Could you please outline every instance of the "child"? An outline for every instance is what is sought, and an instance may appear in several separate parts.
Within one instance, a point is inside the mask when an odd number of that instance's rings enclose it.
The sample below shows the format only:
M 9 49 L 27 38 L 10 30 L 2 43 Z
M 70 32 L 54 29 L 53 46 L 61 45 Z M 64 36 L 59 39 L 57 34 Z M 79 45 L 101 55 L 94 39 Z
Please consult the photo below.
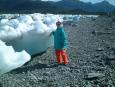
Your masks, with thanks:
M 63 26 L 62 22 L 59 21 L 57 22 L 56 23 L 57 28 L 55 32 L 53 32 L 54 38 L 54 46 L 57 59 L 58 64 L 62 64 L 63 60 L 65 65 L 68 64 L 68 57 L 66 52 L 67 46 L 67 38 L 65 32 L 63 28 Z

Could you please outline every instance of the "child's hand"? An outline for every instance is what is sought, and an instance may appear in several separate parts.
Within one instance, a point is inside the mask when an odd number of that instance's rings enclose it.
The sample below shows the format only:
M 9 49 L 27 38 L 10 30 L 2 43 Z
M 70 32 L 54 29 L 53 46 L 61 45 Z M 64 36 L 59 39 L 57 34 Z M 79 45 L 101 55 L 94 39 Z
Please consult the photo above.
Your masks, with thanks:
M 53 32 L 51 32 L 49 36 L 52 36 L 53 34 Z

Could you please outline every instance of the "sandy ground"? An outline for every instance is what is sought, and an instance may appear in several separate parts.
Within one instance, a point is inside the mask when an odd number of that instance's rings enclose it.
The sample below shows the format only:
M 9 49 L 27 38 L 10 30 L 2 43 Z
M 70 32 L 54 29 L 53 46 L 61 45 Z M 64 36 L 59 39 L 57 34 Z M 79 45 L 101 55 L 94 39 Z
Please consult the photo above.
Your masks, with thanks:
M 17 69 L 5 74 L 0 77 L 0 87 L 115 87 L 115 19 L 114 17 L 100 16 L 102 17 L 94 18 L 88 18 L 82 19 L 78 22 L 73 22 L 69 23 L 69 22 L 64 24 L 65 30 L 67 32 L 68 36 L 69 46 L 67 52 L 68 52 L 69 60 L 69 64 L 65 66 L 66 65 L 58 65 L 56 61 L 55 53 L 53 47 L 51 47 L 44 53 L 36 57 L 32 58 L 32 60 L 23 66 Z

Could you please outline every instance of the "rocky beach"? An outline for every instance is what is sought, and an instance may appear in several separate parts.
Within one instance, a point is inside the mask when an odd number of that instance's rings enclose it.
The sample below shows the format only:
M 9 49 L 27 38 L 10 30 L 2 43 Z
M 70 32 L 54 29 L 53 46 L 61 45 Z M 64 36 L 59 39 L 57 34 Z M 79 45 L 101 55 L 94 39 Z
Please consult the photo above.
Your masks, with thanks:
M 115 17 L 113 16 L 99 16 L 95 18 L 90 17 L 82 18 L 78 21 L 72 21 L 70 22 L 68 21 L 64 23 L 64 27 L 66 32 L 68 36 L 68 50 L 67 50 L 69 58 L 69 64 L 67 65 L 58 65 L 56 61 L 55 52 L 53 47 L 48 48 L 46 52 L 34 57 L 27 63 L 21 67 L 0 76 L 0 87 L 115 87 Z

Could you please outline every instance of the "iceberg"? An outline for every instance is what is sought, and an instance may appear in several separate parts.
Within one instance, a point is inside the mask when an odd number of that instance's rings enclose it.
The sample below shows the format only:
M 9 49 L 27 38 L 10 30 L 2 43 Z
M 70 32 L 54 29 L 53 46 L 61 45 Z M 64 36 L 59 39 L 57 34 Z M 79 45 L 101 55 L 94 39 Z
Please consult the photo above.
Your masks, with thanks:
M 53 38 L 50 34 L 51 32 L 56 30 L 56 21 L 61 20 L 62 22 L 62 18 L 59 17 L 59 15 L 47 14 L 45 15 L 37 13 L 35 14 L 22 15 L 15 17 L 17 18 L 11 19 L 2 19 L 0 22 L 0 40 L 4 41 L 8 45 L 9 45 L 13 46 L 14 50 L 18 52 L 22 51 L 23 50 L 24 50 L 30 54 L 31 55 L 37 54 L 43 52 L 47 50 L 47 48 L 51 46 L 52 44 L 53 46 L 52 39 Z
M 20 67 L 24 64 L 31 59 L 31 56 L 25 51 L 24 50 L 20 52 L 15 52 L 15 51 L 12 46 L 7 46 L 4 42 L 0 40 L 0 62 L 1 60 L 0 65 L 0 75 L 1 75 L 14 69 Z

